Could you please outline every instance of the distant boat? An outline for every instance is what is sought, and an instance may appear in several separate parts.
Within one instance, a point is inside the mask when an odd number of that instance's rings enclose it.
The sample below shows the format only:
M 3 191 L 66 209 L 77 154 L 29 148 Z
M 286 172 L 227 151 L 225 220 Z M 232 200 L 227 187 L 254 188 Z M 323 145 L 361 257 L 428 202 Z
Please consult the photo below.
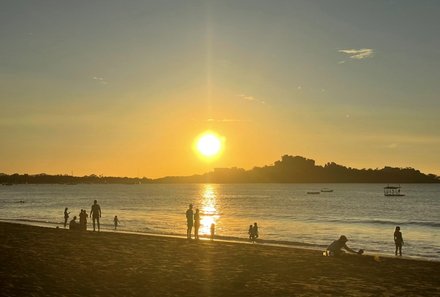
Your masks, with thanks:
M 307 194 L 320 194 L 320 192 L 318 191 L 311 191 L 307 192 Z
M 384 187 L 384 196 L 405 196 L 405 194 L 402 194 L 400 190 L 401 190 L 400 184 L 399 186 L 392 186 L 386 185 L 388 186 Z
M 326 188 L 322 188 L 321 191 L 322 192 L 333 192 L 333 189 Z

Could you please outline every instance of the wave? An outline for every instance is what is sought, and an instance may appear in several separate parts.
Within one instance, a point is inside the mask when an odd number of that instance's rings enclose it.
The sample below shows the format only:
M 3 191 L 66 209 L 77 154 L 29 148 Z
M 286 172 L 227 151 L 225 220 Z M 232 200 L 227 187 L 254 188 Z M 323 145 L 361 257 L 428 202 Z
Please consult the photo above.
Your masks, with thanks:
M 440 227 L 440 222 L 424 221 L 403 221 L 381 220 L 368 220 L 346 219 L 342 220 L 336 219 L 332 220 L 326 220 L 323 222 L 338 223 L 363 224 L 376 224 L 380 225 L 409 226 L 413 225 L 417 226 L 432 227 Z

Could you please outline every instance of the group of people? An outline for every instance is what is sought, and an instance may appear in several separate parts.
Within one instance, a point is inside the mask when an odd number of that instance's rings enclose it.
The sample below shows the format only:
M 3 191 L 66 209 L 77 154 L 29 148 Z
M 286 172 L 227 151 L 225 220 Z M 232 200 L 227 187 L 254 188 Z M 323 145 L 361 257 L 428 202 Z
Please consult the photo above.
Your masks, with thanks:
M 87 230 L 87 219 L 89 216 L 85 209 L 81 209 L 79 216 L 79 222 L 77 222 L 77 216 L 74 216 L 72 220 L 69 223 L 69 229 L 72 230 L 83 230 L 83 231 Z M 92 219 L 93 225 L 93 231 L 97 230 L 96 229 L 96 223 L 99 231 L 100 231 L 100 226 L 101 210 L 100 206 L 97 202 L 97 200 L 94 200 L 94 203 L 91 208 L 90 215 Z M 67 206 L 64 211 L 64 227 L 66 228 L 70 212 L 68 212 Z M 115 230 L 119 221 L 115 215 Z
M 340 238 L 334 241 L 329 245 L 323 255 L 332 256 L 338 256 L 344 254 L 344 250 L 351 253 L 359 254 L 363 254 L 363 248 L 356 251 L 347 246 L 348 239 L 345 235 L 341 235 Z M 194 237 L 197 241 L 199 239 L 200 219 L 200 213 L 198 207 L 194 213 L 192 204 L 189 204 L 188 210 L 186 211 L 187 229 L 187 238 L 192 239 L 192 229 L 194 226 Z M 76 222 L 77 216 L 73 217 L 69 224 L 69 229 L 74 230 L 87 230 L 87 219 L 89 215 L 87 214 L 86 210 L 82 209 L 79 215 L 79 223 Z M 95 199 L 93 204 L 91 207 L 90 216 L 93 222 L 93 231 L 95 231 L 95 221 L 100 232 L 100 228 L 101 208 Z M 404 243 L 402 234 L 399 226 L 396 226 L 394 234 L 395 250 L 395 255 L 402 256 L 402 247 Z M 254 244 L 259 237 L 259 228 L 256 222 L 252 225 L 250 225 L 248 230 L 249 240 Z M 64 211 L 64 227 L 66 228 L 70 212 L 68 212 L 67 206 Z M 210 239 L 213 240 L 215 232 L 215 225 L 213 222 L 210 227 Z M 120 221 L 116 215 L 113 220 L 115 231 Z
M 200 213 L 198 208 L 196 209 L 194 214 L 192 203 L 191 205 L 190 203 L 187 212 L 186 210 L 187 230 L 187 239 L 191 239 L 192 237 L 192 229 L 194 226 L 194 237 L 197 241 L 199 239 L 200 219 Z M 210 234 L 211 232 L 210 239 L 213 240 L 214 238 L 215 229 L 215 225 L 213 222 L 210 227 Z
M 358 254 L 360 255 L 364 253 L 363 249 L 358 249 L 360 250 L 356 251 L 347 246 L 347 244 L 346 244 L 348 240 L 346 236 L 341 234 L 340 238 L 334 241 L 329 245 L 324 253 L 324 255 L 329 256 L 339 256 L 344 254 L 345 253 L 343 249 L 351 253 Z M 399 226 L 396 226 L 394 234 L 395 252 L 396 257 L 397 255 L 402 256 L 402 247 L 404 243 L 402 234 Z

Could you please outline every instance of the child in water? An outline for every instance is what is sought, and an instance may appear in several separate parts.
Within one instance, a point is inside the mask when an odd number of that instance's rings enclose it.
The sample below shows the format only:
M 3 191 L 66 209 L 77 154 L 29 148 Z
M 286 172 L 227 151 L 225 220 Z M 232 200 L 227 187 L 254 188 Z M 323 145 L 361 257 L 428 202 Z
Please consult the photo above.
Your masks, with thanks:
M 114 219 L 114 230 L 116 230 L 118 225 L 120 222 L 121 221 L 119 221 L 117 216 L 115 216 Z
M 399 252 L 399 256 L 402 256 L 402 247 L 404 243 L 403 239 L 402 234 L 400 231 L 400 227 L 398 226 L 396 226 L 394 234 L 394 240 L 396 248 L 395 251 L 395 253 L 396 257 L 398 252 Z

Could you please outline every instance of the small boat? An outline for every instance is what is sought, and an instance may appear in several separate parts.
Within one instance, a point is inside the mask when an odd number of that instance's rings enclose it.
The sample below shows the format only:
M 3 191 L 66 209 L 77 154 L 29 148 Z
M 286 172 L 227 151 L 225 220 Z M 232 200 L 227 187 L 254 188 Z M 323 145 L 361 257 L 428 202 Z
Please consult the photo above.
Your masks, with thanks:
M 401 190 L 400 184 L 399 186 L 392 186 L 386 185 L 388 186 L 384 187 L 384 196 L 405 196 L 405 194 L 402 194 L 400 190 Z
M 320 192 L 318 191 L 308 191 L 307 194 L 320 194 Z
M 326 188 L 322 188 L 321 191 L 322 192 L 333 192 L 333 189 Z

